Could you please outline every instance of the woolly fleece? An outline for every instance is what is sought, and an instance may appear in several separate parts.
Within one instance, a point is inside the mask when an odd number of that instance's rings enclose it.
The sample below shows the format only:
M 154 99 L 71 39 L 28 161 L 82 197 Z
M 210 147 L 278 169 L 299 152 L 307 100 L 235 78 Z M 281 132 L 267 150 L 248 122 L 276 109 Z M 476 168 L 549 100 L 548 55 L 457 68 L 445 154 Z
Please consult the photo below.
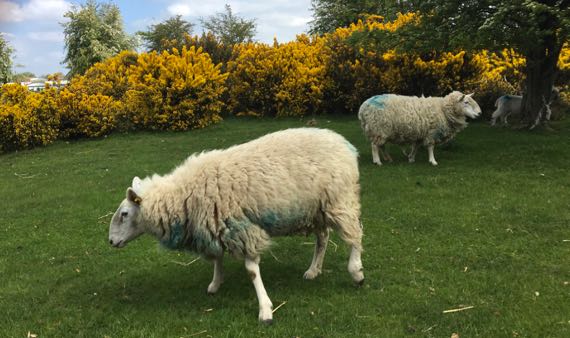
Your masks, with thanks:
M 140 206 L 140 222 L 147 232 L 153 233 L 167 248 L 192 250 L 210 258 L 221 256 L 225 250 L 238 257 L 256 257 L 269 246 L 271 236 L 314 233 L 330 227 L 336 229 L 343 240 L 361 250 L 362 229 L 360 225 L 359 178 L 356 149 L 343 137 L 329 130 L 312 128 L 299 128 L 272 133 L 255 140 L 223 150 L 215 150 L 192 155 L 171 173 L 163 176 L 156 175 L 142 180 L 139 195 L 142 199 Z

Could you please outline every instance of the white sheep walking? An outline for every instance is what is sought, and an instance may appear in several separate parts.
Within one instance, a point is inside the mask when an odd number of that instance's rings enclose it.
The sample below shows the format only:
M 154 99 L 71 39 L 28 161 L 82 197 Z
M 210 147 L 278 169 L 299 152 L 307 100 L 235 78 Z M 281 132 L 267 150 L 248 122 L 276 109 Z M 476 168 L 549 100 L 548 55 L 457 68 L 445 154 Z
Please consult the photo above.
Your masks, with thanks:
M 109 231 L 109 243 L 118 249 L 144 233 L 152 234 L 167 248 L 195 251 L 214 263 L 213 279 L 206 290 L 211 294 L 217 292 L 223 280 L 222 258 L 225 251 L 245 259 L 245 267 L 251 277 L 259 303 L 259 320 L 270 324 L 272 320 L 272 304 L 263 285 L 259 269 L 260 255 L 270 244 L 270 237 L 286 235 L 315 233 L 316 244 L 311 265 L 304 275 L 305 279 L 313 279 L 321 273 L 330 228 L 334 229 L 351 248 L 348 270 L 355 282 L 361 284 L 364 279 L 361 257 L 362 228 L 360 223 L 359 178 L 356 149 L 340 135 L 326 129 L 301 128 L 272 133 L 252 141 L 223 150 L 215 150 L 191 156 L 180 166 L 165 176 L 155 175 L 142 181 L 135 177 L 122 202 L 112 218 Z
M 475 118 L 481 114 L 481 109 L 472 97 L 473 94 L 466 95 L 455 91 L 444 97 L 426 97 L 405 96 L 390 94 L 378 95 L 370 98 L 361 105 L 358 115 L 364 133 L 371 143 L 373 163 L 381 165 L 379 153 L 387 154 L 384 147 L 387 142 L 402 145 L 412 144 L 412 148 L 408 156 L 409 163 L 414 162 L 417 149 L 421 144 L 428 148 L 429 162 L 433 165 L 437 165 L 433 151 L 435 145 L 449 141 L 460 131 L 467 126 L 466 117 Z

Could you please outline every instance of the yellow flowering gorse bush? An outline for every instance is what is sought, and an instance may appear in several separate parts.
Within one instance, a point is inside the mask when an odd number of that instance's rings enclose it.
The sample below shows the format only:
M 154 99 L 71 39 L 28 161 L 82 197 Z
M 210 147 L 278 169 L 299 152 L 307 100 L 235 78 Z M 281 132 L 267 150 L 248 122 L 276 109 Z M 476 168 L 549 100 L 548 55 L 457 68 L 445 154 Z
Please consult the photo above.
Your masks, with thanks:
M 325 74 L 326 56 L 322 52 L 325 40 L 319 37 L 311 38 L 305 35 L 299 35 L 295 41 L 279 44 L 276 40 L 272 46 L 261 43 L 250 43 L 237 46 L 234 50 L 234 59 L 228 63 L 230 98 L 230 109 L 239 115 L 302 116 L 315 111 L 320 108 L 326 83 Z
M 227 74 L 220 72 L 221 64 L 214 65 L 207 54 L 194 47 L 180 51 L 136 54 L 132 52 L 124 52 L 92 67 L 84 75 L 74 77 L 66 88 L 60 90 L 48 89 L 40 93 L 29 92 L 23 85 L 3 85 L 0 92 L 0 144 L 2 151 L 26 148 L 51 143 L 57 138 L 86 137 L 100 137 L 117 129 L 122 130 L 137 129 L 184 130 L 204 127 L 221 120 L 221 111 L 224 104 L 221 98 L 226 89 L 225 82 Z
M 418 22 L 421 17 L 413 12 L 396 17 L 395 21 L 385 21 L 381 16 L 373 16 L 320 37 L 298 36 L 295 41 L 284 43 L 247 43 L 224 47 L 213 35 L 187 36 L 181 51 L 171 47 L 170 52 L 148 53 L 123 52 L 90 68 L 84 75 L 74 77 L 66 88 L 60 90 L 48 89 L 42 93 L 31 93 L 21 85 L 4 85 L 0 90 L 0 149 L 4 151 L 48 144 L 57 138 L 99 137 L 117 130 L 149 129 L 178 131 L 204 127 L 220 121 L 223 110 L 238 115 L 273 116 L 306 116 L 323 112 L 356 114 L 361 103 L 370 96 L 382 93 L 394 93 L 408 95 L 443 96 L 453 90 L 475 91 L 477 100 L 487 115 L 492 111 L 494 102 L 500 95 L 521 93 L 524 76 L 525 59 L 509 48 L 499 52 L 482 51 L 473 53 L 463 51 L 416 54 L 388 50 L 380 52 L 376 45 L 360 45 L 358 36 L 376 31 L 392 32 Z M 560 69 L 559 83 L 568 83 L 570 79 L 570 47 L 567 43 L 562 50 L 558 65 Z M 569 87 L 561 93 L 562 101 L 569 102 Z M 205 50 L 213 54 L 215 63 Z
M 112 97 L 98 93 L 92 95 L 82 92 L 73 92 L 65 89 L 60 93 L 59 100 L 59 106 L 61 117 L 61 123 L 60 136 L 64 138 L 75 137 L 98 137 L 106 135 L 115 129 L 116 125 L 115 122 L 121 111 L 122 103 L 113 99 Z
M 170 53 L 165 51 L 161 55 L 153 52 L 140 55 L 136 66 L 131 67 L 127 72 L 129 88 L 126 92 L 124 101 L 126 113 L 136 126 L 146 129 L 175 130 L 186 130 L 190 128 L 201 128 L 221 120 L 220 114 L 223 104 L 220 98 L 226 89 L 225 84 L 226 74 L 220 71 L 221 65 L 214 65 L 211 61 L 208 54 L 202 52 L 201 48 L 190 47 L 190 50 L 184 47 L 181 52 L 175 49 Z
M 39 145 L 45 145 L 54 141 L 58 137 L 59 115 L 57 107 L 57 95 L 56 90 L 52 88 L 48 88 L 42 93 L 28 92 L 27 88 L 18 84 L 10 84 L 0 87 L 0 150 L 4 151 L 27 148 Z

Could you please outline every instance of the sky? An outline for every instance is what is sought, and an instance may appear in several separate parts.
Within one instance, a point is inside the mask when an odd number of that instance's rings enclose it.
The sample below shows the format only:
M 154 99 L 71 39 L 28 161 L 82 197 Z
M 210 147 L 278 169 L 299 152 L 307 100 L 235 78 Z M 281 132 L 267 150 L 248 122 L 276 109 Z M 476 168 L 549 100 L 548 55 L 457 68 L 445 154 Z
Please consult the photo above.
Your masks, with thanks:
M 193 34 L 199 34 L 203 31 L 199 20 L 224 11 L 225 4 L 230 4 L 233 13 L 247 19 L 255 19 L 257 26 L 256 41 L 271 43 L 275 37 L 281 42 L 293 40 L 297 34 L 305 33 L 308 29 L 308 22 L 312 19 L 310 9 L 310 0 L 244 0 L 240 1 L 224 0 L 147 0 L 135 1 L 113 0 L 98 0 L 98 2 L 112 2 L 120 8 L 126 32 L 132 34 L 175 15 L 180 15 L 194 25 Z M 67 73 L 67 69 L 61 63 L 65 56 L 63 28 L 60 23 L 65 21 L 63 15 L 73 7 L 83 4 L 85 0 L 0 0 L 0 31 L 15 50 L 13 72 L 18 73 L 29 71 L 38 76 L 56 72 Z

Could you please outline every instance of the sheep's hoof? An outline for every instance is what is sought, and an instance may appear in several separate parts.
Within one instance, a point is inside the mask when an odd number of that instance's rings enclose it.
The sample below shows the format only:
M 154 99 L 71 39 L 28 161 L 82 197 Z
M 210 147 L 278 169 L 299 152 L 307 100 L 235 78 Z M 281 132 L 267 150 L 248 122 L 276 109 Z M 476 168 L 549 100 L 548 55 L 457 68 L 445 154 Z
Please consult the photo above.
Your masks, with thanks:
M 433 161 L 434 162 L 430 162 L 433 166 L 437 166 L 439 164 L 437 162 Z
M 273 319 L 267 319 L 265 320 L 260 320 L 260 323 L 264 324 L 262 325 L 266 325 L 268 326 L 273 324 Z
M 362 287 L 364 284 L 365 279 L 363 277 L 363 279 L 357 282 L 355 282 L 358 287 Z
M 310 269 L 304 273 L 304 279 L 308 280 L 312 280 L 317 277 L 320 273 L 320 271 L 316 270 L 317 271 Z
M 220 286 L 221 285 L 210 284 L 207 289 L 207 294 L 210 295 L 214 295 L 219 290 Z

